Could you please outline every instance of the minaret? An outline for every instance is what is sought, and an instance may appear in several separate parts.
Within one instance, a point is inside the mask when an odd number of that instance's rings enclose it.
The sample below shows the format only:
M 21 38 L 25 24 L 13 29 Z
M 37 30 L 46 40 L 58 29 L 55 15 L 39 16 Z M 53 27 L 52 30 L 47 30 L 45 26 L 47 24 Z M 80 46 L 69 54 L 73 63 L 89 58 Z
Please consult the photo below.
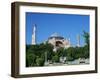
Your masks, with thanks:
M 81 36 L 77 35 L 77 47 L 80 47 L 80 37 Z
M 69 44 L 69 48 L 71 45 L 70 38 L 68 40 Z
M 35 45 L 36 43 L 36 25 L 33 25 L 32 36 L 32 45 Z

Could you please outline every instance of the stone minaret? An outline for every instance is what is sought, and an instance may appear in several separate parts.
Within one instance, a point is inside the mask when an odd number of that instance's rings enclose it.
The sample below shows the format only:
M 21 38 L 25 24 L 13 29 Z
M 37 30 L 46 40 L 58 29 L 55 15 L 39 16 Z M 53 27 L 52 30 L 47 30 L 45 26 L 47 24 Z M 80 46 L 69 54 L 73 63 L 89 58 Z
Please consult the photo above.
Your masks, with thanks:
M 77 47 L 80 47 L 80 37 L 81 36 L 77 35 Z
M 68 39 L 69 47 L 71 46 L 70 38 Z
M 32 45 L 35 45 L 36 43 L 36 25 L 33 26 L 32 35 Z

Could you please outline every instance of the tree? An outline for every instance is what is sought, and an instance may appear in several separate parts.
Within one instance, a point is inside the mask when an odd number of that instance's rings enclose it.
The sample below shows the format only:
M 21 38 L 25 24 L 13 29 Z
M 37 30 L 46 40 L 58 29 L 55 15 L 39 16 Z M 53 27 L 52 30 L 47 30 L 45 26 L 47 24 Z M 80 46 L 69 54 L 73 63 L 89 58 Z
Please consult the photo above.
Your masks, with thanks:
M 43 45 L 45 45 L 45 52 L 47 52 L 47 58 L 48 60 L 52 60 L 53 48 L 53 46 L 51 44 L 47 43 Z
M 84 31 L 82 32 L 84 33 L 83 36 L 85 40 L 86 45 L 90 46 L 89 45 L 89 40 L 90 42 L 89 37 L 89 33 Z
M 88 45 L 86 45 L 83 47 L 84 51 L 84 58 L 89 58 L 89 50 Z
M 35 54 L 29 53 L 27 53 L 26 56 L 26 67 L 33 66 L 37 65 L 35 63 L 36 58 Z
M 26 53 L 28 50 L 31 46 L 32 45 L 26 45 Z
M 44 59 L 39 57 L 37 57 L 36 60 L 36 65 L 39 66 L 44 66 Z
M 65 55 L 64 50 L 64 48 L 59 48 L 56 53 L 56 55 L 57 53 L 59 57 L 64 56 Z
M 89 33 L 84 31 L 83 37 L 84 37 L 86 45 L 82 48 L 84 48 L 84 58 L 89 58 L 89 47 L 90 43 L 89 45 L 90 40 L 89 37 Z
M 29 66 L 27 67 L 32 66 L 43 66 L 44 65 L 45 53 L 46 51 L 47 53 L 47 59 L 50 60 L 52 59 L 52 55 L 53 51 L 52 52 L 53 46 L 51 44 L 45 43 L 47 44 L 42 43 L 41 44 L 31 45 L 26 45 L 26 66 Z
M 79 47 L 78 50 L 78 58 L 84 58 L 84 48 L 83 47 Z
M 75 48 L 71 47 L 67 49 L 67 60 L 69 61 L 73 61 L 75 58 L 75 54 L 76 56 L 75 52 Z
M 52 61 L 55 62 L 59 62 L 59 57 L 56 53 L 53 57 L 52 55 Z

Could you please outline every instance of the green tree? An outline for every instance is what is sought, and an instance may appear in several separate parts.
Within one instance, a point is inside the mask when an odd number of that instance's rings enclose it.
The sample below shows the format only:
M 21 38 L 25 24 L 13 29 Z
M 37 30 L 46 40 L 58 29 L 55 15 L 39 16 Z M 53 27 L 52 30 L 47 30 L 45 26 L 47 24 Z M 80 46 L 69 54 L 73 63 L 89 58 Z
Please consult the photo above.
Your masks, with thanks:
M 59 62 L 59 57 L 56 53 L 56 55 L 52 56 L 52 61 L 55 62 Z
M 59 56 L 59 57 L 63 57 L 66 56 L 67 52 L 67 49 L 61 48 L 60 47 L 57 51 L 57 52 Z
M 44 59 L 39 57 L 37 57 L 36 60 L 36 65 L 39 66 L 44 66 Z
M 47 57 L 48 60 L 51 60 L 52 58 L 53 50 L 53 46 L 50 44 L 46 44 Z
M 73 61 L 75 58 L 75 54 L 76 56 L 75 52 L 75 48 L 71 47 L 67 49 L 67 60 L 69 61 Z
M 84 53 L 84 58 L 89 58 L 89 52 L 88 45 L 86 45 L 83 47 Z
M 89 40 L 90 42 L 89 37 L 89 33 L 84 31 L 83 30 L 83 35 L 86 45 L 90 46 L 89 45 Z
M 79 47 L 78 50 L 78 54 L 79 58 L 84 58 L 84 48 L 83 47 Z
M 45 56 L 45 52 L 47 52 L 47 59 L 50 60 L 52 59 L 52 55 L 53 51 L 52 52 L 53 46 L 51 44 L 45 43 L 47 44 L 42 43 L 41 44 L 33 45 L 26 45 L 26 66 L 42 66 L 44 63 Z M 34 59 L 35 57 L 35 61 Z
M 89 46 L 90 45 L 89 42 L 90 42 L 89 33 L 84 31 L 83 37 L 84 37 L 86 45 L 82 48 L 84 48 L 84 58 L 89 58 L 89 49 L 90 51 Z
M 26 67 L 33 66 L 35 66 L 35 62 L 36 58 L 35 54 L 29 53 L 27 53 L 26 56 Z

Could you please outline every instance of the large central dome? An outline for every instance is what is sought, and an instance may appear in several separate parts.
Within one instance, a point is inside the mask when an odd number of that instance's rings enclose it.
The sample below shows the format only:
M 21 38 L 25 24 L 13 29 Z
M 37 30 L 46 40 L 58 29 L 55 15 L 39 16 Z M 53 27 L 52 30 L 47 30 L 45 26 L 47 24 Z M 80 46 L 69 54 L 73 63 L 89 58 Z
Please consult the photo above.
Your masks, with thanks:
M 61 36 L 57 33 L 52 34 L 49 38 L 50 39 L 54 38 L 57 39 L 63 39 L 65 38 Z

